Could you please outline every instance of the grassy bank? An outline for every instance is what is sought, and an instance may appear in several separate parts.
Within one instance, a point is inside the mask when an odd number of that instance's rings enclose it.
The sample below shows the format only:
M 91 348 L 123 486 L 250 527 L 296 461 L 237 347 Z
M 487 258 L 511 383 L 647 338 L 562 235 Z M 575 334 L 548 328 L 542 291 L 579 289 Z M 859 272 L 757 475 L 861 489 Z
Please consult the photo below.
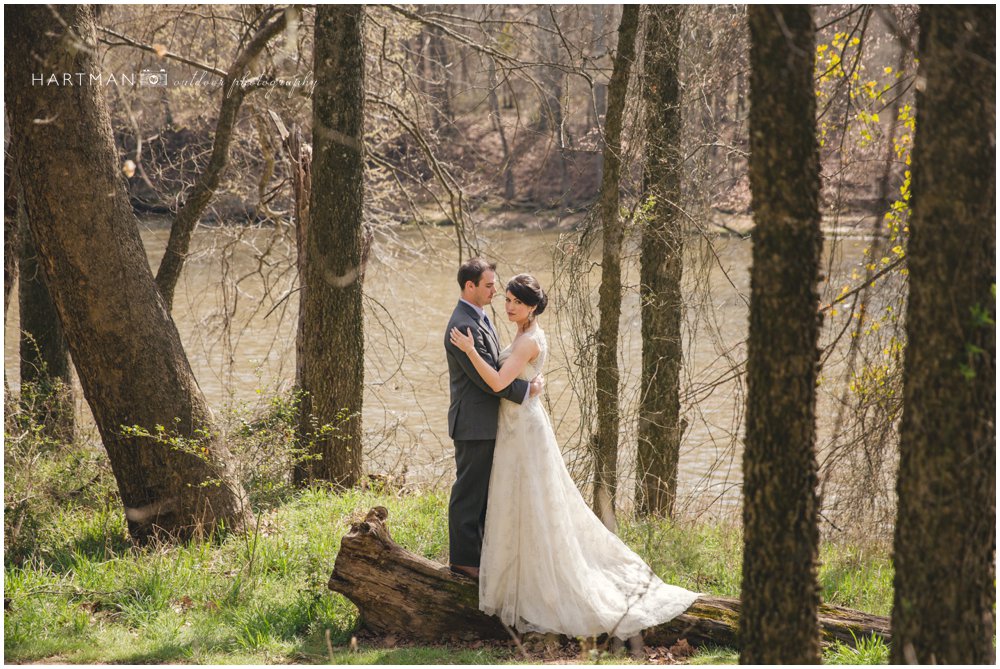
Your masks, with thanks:
M 488 663 L 524 661 L 506 646 L 387 647 L 377 640 L 350 647 L 357 612 L 349 602 L 326 587 L 342 534 L 349 523 L 378 503 L 389 508 L 391 532 L 400 544 L 429 558 L 445 561 L 447 550 L 447 498 L 441 491 L 402 497 L 358 491 L 340 494 L 310 489 L 261 516 L 256 537 L 232 537 L 196 545 L 131 547 L 120 509 L 110 504 L 102 510 L 77 506 L 64 511 L 24 565 L 5 564 L 5 595 L 12 607 L 5 614 L 5 654 L 7 662 L 132 663 L 304 663 L 333 661 L 356 663 Z M 739 593 L 740 537 L 737 528 L 713 525 L 671 527 L 668 523 L 643 522 L 623 525 L 622 535 L 668 582 L 708 593 L 735 596 Z M 849 546 L 825 546 L 821 578 L 825 600 L 886 615 L 891 603 L 891 567 L 886 557 Z M 704 649 L 692 661 L 723 662 L 736 660 L 731 649 Z M 878 650 L 865 656 L 826 653 L 828 661 L 885 660 Z

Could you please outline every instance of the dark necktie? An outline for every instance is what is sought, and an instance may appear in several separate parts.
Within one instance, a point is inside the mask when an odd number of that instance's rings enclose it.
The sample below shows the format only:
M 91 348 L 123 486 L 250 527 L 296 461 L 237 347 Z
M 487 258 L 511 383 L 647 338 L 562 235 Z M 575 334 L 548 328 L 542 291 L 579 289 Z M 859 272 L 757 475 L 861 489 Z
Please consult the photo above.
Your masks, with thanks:
M 495 339 L 497 336 L 488 317 L 484 312 L 483 318 L 486 325 L 489 331 Z

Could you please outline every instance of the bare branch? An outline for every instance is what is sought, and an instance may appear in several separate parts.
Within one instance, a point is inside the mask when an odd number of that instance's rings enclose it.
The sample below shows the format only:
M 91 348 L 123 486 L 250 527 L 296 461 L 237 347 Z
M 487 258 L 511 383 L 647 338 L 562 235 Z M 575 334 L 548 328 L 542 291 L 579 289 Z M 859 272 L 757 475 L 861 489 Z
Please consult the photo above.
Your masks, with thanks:
M 172 60 L 188 65 L 223 78 L 228 74 L 224 71 L 193 59 L 176 54 L 159 46 L 147 44 L 103 26 L 97 26 L 99 31 L 121 40 L 121 44 L 102 39 L 97 40 L 109 46 L 128 46 L 152 53 L 160 58 Z

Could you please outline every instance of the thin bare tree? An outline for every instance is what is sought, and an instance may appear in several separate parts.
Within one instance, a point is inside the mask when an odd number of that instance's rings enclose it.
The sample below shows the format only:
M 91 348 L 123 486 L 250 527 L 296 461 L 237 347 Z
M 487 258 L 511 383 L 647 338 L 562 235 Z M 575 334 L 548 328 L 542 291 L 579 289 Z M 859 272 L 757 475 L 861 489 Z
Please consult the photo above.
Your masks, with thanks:
M 621 316 L 623 223 L 619 210 L 622 144 L 621 140 L 627 88 L 634 58 L 639 9 L 638 5 L 625 5 L 620 23 L 613 71 L 608 90 L 608 110 L 605 128 L 604 166 L 598 208 L 603 234 L 602 268 L 599 295 L 600 322 L 597 338 L 596 369 L 597 427 L 592 444 L 594 463 L 594 511 L 609 529 L 616 530 L 615 503 L 620 416 L 619 411 L 619 372 L 618 359 L 619 321 Z
M 199 175 L 185 201 L 174 217 L 168 242 L 156 275 L 157 286 L 163 296 L 168 308 L 172 308 L 175 289 L 190 247 L 191 237 L 202 215 L 218 188 L 229 160 L 230 144 L 242 104 L 247 94 L 261 83 L 260 78 L 246 81 L 249 69 L 271 39 L 285 29 L 288 13 L 295 9 L 271 8 L 258 19 L 260 27 L 241 51 L 223 77 L 222 98 L 214 135 L 211 157 L 204 171 Z

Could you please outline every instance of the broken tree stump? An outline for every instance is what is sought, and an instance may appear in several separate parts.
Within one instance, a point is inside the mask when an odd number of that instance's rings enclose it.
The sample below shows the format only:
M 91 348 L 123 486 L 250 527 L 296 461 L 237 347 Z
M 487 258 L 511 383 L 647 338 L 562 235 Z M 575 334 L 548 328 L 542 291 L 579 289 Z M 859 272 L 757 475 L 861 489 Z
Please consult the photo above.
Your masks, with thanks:
M 384 507 L 374 507 L 363 521 L 353 524 L 343 539 L 328 586 L 331 590 L 343 594 L 358 607 L 362 626 L 377 634 L 394 634 L 428 642 L 445 640 L 508 639 L 511 634 L 497 618 L 485 614 L 478 609 L 478 586 L 475 580 L 451 572 L 447 566 L 407 551 L 392 540 L 386 525 L 388 513 Z M 643 635 L 646 645 L 671 645 L 682 637 L 695 646 L 709 643 L 738 648 L 740 604 L 738 599 L 704 595 L 677 618 L 645 631 Z M 839 641 L 851 646 L 872 635 L 890 641 L 890 619 L 840 607 L 821 605 L 819 618 L 823 643 Z

